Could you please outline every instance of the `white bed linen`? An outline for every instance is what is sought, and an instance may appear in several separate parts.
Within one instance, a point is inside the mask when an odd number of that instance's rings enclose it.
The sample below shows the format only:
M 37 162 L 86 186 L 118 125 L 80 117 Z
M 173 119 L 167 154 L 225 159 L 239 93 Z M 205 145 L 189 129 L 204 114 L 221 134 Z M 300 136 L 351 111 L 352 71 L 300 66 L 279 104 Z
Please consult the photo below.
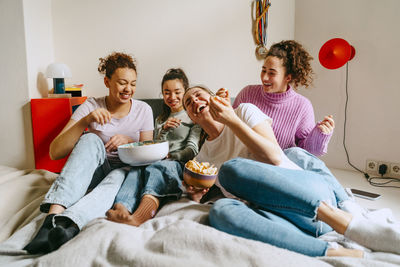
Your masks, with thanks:
M 272 246 L 271 245 L 234 236 L 218 231 L 206 225 L 209 206 L 195 203 L 184 198 L 179 201 L 169 203 L 160 210 L 155 218 L 147 222 L 140 227 L 134 227 L 111 222 L 101 218 L 92 221 L 74 238 L 57 250 L 46 255 L 29 255 L 22 249 L 31 239 L 43 221 L 44 215 L 39 212 L 38 208 L 39 204 L 55 178 L 56 174 L 40 170 L 28 170 L 22 171 L 11 168 L 0 166 L 0 193 L 1 197 L 0 210 L 0 266 L 143 266 L 294 266 L 398 266 L 390 263 L 396 263 L 397 256 L 389 257 L 382 253 L 382 261 L 340 257 L 330 258 L 326 257 L 314 258 Z M 329 238 L 335 238 L 334 234 Z

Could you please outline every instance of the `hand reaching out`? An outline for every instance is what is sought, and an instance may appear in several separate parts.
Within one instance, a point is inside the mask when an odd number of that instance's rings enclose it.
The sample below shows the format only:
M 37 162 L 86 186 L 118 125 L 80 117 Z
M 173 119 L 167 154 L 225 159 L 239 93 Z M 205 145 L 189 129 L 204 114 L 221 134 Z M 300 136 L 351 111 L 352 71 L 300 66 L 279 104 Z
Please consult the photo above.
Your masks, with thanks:
M 317 126 L 322 133 L 329 134 L 332 132 L 333 132 L 335 125 L 332 114 L 328 116 L 325 116 L 323 120 Z
M 118 146 L 129 143 L 133 142 L 133 140 L 128 136 L 117 134 L 110 138 L 110 140 L 105 144 L 105 148 L 107 152 L 117 151 L 118 147 Z
M 229 93 L 229 91 L 228 90 L 224 88 L 220 88 L 217 92 L 216 95 L 220 97 L 225 99 L 230 102 Z
M 196 202 L 200 203 L 200 201 L 205 194 L 209 191 L 209 188 L 197 188 L 187 184 L 183 181 L 182 182 L 183 186 L 185 187 L 189 198 Z
M 210 102 L 209 106 L 210 110 L 210 113 L 215 120 L 224 124 L 227 124 L 232 121 L 237 117 L 230 103 L 230 102 L 225 99 L 218 96 L 214 96 L 216 97 L 210 97 Z
M 88 125 L 93 122 L 99 123 L 99 124 L 103 125 L 111 121 L 112 114 L 106 109 L 104 108 L 99 108 L 89 113 L 91 114 L 87 115 Z
M 179 127 L 180 123 L 181 125 L 181 120 L 177 118 L 171 117 L 169 118 L 168 118 L 166 122 L 165 122 L 163 126 L 163 130 L 165 130 L 166 131 L 170 129 Z

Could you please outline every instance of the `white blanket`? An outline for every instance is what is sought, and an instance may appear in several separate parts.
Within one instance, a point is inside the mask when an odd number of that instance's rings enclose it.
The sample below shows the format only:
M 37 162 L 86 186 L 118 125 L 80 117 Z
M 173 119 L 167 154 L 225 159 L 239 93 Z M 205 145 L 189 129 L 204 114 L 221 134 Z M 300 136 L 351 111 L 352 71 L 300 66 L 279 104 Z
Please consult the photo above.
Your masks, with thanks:
M 381 261 L 340 257 L 331 258 L 325 257 L 313 258 L 266 244 L 226 234 L 206 225 L 208 213 L 210 206 L 195 203 L 184 198 L 179 201 L 170 203 L 162 208 L 155 218 L 138 227 L 134 227 L 111 222 L 101 218 L 95 220 L 89 223 L 79 234 L 56 251 L 46 255 L 29 255 L 22 249 L 31 239 L 43 221 L 44 215 L 39 213 L 38 206 L 56 175 L 45 171 L 22 171 L 0 166 L 0 193 L 1 197 L 0 210 L 0 242 L 0 266 L 25 266 L 29 265 L 44 266 L 192 266 L 329 266 L 398 266 L 392 264 L 383 256 Z

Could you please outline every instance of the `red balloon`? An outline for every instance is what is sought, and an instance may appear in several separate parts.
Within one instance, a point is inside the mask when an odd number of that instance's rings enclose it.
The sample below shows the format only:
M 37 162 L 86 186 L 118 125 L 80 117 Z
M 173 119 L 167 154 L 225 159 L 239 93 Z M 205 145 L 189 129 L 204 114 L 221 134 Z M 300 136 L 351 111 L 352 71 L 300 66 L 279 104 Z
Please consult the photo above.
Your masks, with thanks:
M 326 42 L 321 48 L 319 52 L 319 60 L 322 66 L 328 69 L 335 69 L 339 68 L 345 64 L 355 56 L 355 51 L 354 47 L 349 44 L 346 40 L 339 38 L 335 38 Z

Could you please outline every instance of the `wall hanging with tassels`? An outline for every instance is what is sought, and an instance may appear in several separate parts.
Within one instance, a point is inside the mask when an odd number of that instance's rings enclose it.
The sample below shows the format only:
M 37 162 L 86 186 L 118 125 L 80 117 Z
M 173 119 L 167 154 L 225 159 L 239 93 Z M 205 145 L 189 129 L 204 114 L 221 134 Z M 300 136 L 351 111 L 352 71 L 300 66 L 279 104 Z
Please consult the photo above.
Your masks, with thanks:
M 254 34 L 255 40 L 257 44 L 256 53 L 258 56 L 263 57 L 266 55 L 267 51 L 266 47 L 267 43 L 267 37 L 268 15 L 268 11 L 271 5 L 271 4 L 270 0 L 255 0 L 255 19 L 256 17 L 254 24 Z

